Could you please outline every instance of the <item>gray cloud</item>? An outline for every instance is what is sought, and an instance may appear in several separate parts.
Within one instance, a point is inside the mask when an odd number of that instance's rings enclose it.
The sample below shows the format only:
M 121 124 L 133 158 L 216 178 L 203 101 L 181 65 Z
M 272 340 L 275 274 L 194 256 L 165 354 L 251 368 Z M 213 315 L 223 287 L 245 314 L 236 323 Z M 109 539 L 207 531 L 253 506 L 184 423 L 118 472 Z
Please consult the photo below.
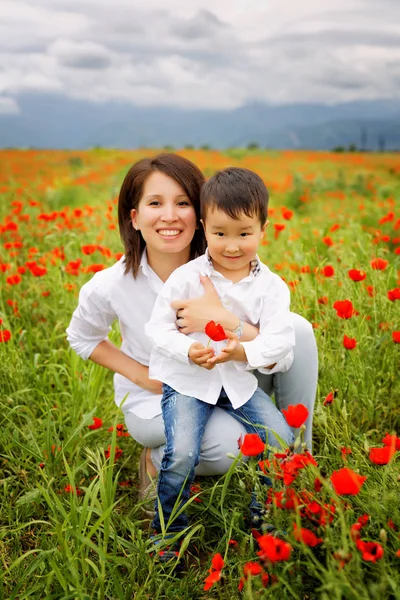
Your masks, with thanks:
M 164 105 L 192 108 L 235 108 L 251 100 L 288 104 L 294 101 L 331 103 L 349 100 L 399 96 L 398 77 L 400 57 L 400 21 L 395 18 L 396 4 L 390 0 L 384 0 L 385 9 L 377 9 L 371 0 L 328 0 L 322 5 L 316 0 L 305 0 L 297 4 L 285 0 L 267 3 L 263 0 L 248 0 L 245 6 L 228 0 L 214 0 L 211 8 L 204 9 L 204 0 L 169 0 L 168 5 L 159 0 L 146 0 L 146 7 L 133 0 L 59 0 L 0 0 L 2 19 L 0 26 L 0 110 L 15 110 L 19 92 L 36 90 L 54 92 L 95 102 L 119 100 L 145 106 Z

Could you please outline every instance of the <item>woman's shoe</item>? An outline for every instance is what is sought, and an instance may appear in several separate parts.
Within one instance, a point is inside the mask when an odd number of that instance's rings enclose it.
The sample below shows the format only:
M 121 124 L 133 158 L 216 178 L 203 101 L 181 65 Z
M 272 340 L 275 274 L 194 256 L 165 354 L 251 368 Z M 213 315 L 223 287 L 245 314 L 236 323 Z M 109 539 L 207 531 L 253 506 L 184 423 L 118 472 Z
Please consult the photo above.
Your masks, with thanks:
M 153 519 L 155 514 L 154 506 L 157 496 L 157 484 L 155 479 L 151 478 L 148 472 L 146 462 L 146 448 L 144 448 L 140 454 L 139 465 L 139 499 L 142 504 L 143 502 L 143 511 L 149 519 Z

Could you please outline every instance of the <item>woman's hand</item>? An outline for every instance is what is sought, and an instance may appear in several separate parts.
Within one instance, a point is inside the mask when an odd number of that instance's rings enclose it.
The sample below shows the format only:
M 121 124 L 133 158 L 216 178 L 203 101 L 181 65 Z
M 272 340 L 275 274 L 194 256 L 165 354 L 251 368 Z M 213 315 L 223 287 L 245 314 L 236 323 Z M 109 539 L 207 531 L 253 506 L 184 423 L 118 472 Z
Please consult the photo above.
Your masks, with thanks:
M 181 333 L 186 335 L 195 332 L 203 332 L 207 323 L 212 320 L 220 324 L 226 329 L 235 329 L 238 324 L 238 318 L 222 306 L 219 296 L 210 280 L 207 276 L 200 276 L 200 280 L 205 290 L 204 295 L 199 297 L 185 300 L 175 300 L 171 303 L 171 307 L 177 311 L 177 325 Z

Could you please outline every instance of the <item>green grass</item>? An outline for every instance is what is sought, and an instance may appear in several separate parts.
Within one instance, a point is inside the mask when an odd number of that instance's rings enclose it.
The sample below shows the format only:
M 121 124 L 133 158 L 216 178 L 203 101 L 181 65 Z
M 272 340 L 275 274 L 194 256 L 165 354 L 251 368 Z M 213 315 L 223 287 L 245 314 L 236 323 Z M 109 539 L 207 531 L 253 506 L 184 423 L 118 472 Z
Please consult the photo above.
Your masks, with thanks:
M 293 522 L 300 524 L 300 512 L 272 507 L 271 518 L 293 548 L 290 560 L 265 567 L 278 581 L 263 590 L 258 576 L 246 581 L 242 595 L 237 589 L 246 561 L 257 561 L 258 545 L 247 529 L 245 521 L 251 490 L 258 476 L 253 465 L 234 461 L 230 472 L 222 477 L 198 479 L 202 491 L 189 506 L 191 522 L 184 544 L 188 543 L 188 556 L 180 576 L 155 564 L 148 539 L 149 523 L 143 517 L 137 495 L 139 446 L 128 437 L 117 437 L 109 428 L 124 421 L 113 400 L 112 375 L 93 363 L 81 361 L 67 346 L 64 332 L 76 303 L 78 289 L 91 275 L 82 271 L 75 277 L 65 269 L 68 262 L 82 257 L 82 266 L 102 262 L 109 267 L 121 249 L 116 230 L 108 228 L 106 203 L 98 201 L 97 192 L 105 198 L 115 181 L 111 175 L 94 189 L 73 188 L 68 180 L 51 194 L 33 184 L 18 196 L 30 221 L 19 221 L 12 207 L 19 178 L 10 182 L 9 191 L 0 192 L 2 226 L 8 214 L 18 225 L 18 232 L 0 232 L 2 244 L 19 239 L 24 243 L 15 256 L 2 245 L 0 263 L 11 265 L 0 277 L 0 328 L 11 330 L 11 339 L 0 347 L 0 599 L 137 599 L 257 598 L 345 600 L 400 599 L 399 551 L 400 547 L 399 452 L 388 466 L 376 466 L 368 458 L 370 448 L 379 445 L 386 432 L 400 432 L 399 345 L 392 340 L 392 332 L 400 330 L 399 303 L 388 300 L 387 291 L 399 285 L 400 258 L 392 240 L 400 235 L 393 220 L 379 226 L 379 218 L 398 208 L 391 199 L 399 198 L 400 186 L 397 173 L 358 175 L 357 168 L 343 180 L 339 164 L 335 175 L 345 199 L 329 196 L 332 187 L 321 172 L 313 185 L 311 198 L 306 204 L 298 199 L 305 184 L 302 173 L 273 206 L 272 223 L 281 221 L 279 203 L 294 209 L 294 215 L 275 241 L 272 224 L 259 254 L 292 286 L 292 308 L 314 323 L 319 350 L 320 372 L 315 415 L 314 456 L 318 463 L 301 471 L 292 488 L 314 493 L 318 504 L 336 504 L 332 523 L 314 530 L 325 542 L 311 549 L 293 537 Z M 368 477 L 358 496 L 338 497 L 331 485 L 330 474 L 345 465 Z M 350 535 L 350 528 L 363 513 L 370 516 L 361 538 L 381 543 L 385 555 L 374 564 L 363 560 Z M 64 219 L 41 224 L 37 214 L 61 209 L 71 199 L 72 207 L 93 206 L 69 228 L 58 226 Z M 43 260 L 48 272 L 40 278 L 25 272 L 19 285 L 8 285 L 5 279 L 28 260 Z M 219 551 L 224 559 L 223 578 L 206 593 L 202 589 L 213 555 Z M 349 298 L 360 314 L 347 320 L 337 318 L 332 302 Z M 99 243 L 112 249 L 113 256 L 81 255 L 80 246 L 86 243 Z M 368 275 L 364 282 L 355 283 L 346 275 L 349 268 L 362 268 Z M 370 260 L 377 255 L 390 261 L 385 271 L 372 270 Z M 357 339 L 357 348 L 348 352 L 342 345 L 343 334 Z M 65 159 L 72 181 L 81 162 Z M 103 428 L 93 431 L 88 429 L 94 415 L 103 419 Z M 338 390 L 332 406 L 323 406 L 324 397 L 332 390 Z M 326 279 L 320 269 L 327 264 L 334 266 L 335 276 Z M 375 244 L 377 228 L 391 239 Z M 313 492 L 316 476 L 324 483 L 320 492 Z M 339 552 L 346 559 L 342 569 L 334 555 Z M 55 247 L 64 248 L 65 258 L 56 258 Z M 274 490 L 284 491 L 283 482 L 274 479 Z M 64 491 L 67 485 L 80 489 L 81 495 Z M 321 238 L 331 236 L 335 244 L 328 248 Z M 124 454 L 114 462 L 113 455 L 117 446 Z M 28 204 L 32 196 L 40 202 L 39 208 Z M 371 298 L 364 286 L 373 285 L 375 293 Z M 351 448 L 351 453 L 342 457 L 342 447 Z M 341 225 L 337 231 L 329 232 L 334 223 Z M 39 249 L 35 255 L 28 254 L 31 247 Z M 103 453 L 110 445 L 110 459 Z M 325 295 L 328 304 L 317 303 Z M 307 264 L 311 273 L 300 271 Z M 303 518 L 303 527 L 313 527 Z M 112 338 L 118 340 L 117 326 Z

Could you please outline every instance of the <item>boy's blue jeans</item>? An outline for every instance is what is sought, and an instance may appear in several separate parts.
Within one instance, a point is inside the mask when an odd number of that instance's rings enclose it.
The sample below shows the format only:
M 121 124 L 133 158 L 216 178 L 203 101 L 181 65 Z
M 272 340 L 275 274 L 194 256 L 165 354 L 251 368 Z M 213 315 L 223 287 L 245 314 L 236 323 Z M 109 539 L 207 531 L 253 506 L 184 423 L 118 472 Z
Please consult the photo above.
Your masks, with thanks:
M 198 464 L 203 433 L 214 406 L 192 397 L 180 394 L 167 385 L 163 384 L 162 410 L 165 428 L 166 445 L 159 473 L 157 495 L 162 508 L 164 521 L 166 528 L 180 493 L 179 509 L 188 501 L 193 480 L 195 467 Z M 222 390 L 217 405 L 228 412 L 236 419 L 242 423 L 248 433 L 257 433 L 265 443 L 268 435 L 268 443 L 276 447 L 280 445 L 270 429 L 277 433 L 288 445 L 293 443 L 293 434 L 283 415 L 268 396 L 259 387 L 251 398 L 242 406 L 235 411 L 223 388 Z M 182 512 L 168 527 L 169 533 L 184 530 L 188 524 L 187 516 Z M 157 499 L 155 505 L 155 515 L 152 525 L 156 531 L 161 532 L 161 526 Z

